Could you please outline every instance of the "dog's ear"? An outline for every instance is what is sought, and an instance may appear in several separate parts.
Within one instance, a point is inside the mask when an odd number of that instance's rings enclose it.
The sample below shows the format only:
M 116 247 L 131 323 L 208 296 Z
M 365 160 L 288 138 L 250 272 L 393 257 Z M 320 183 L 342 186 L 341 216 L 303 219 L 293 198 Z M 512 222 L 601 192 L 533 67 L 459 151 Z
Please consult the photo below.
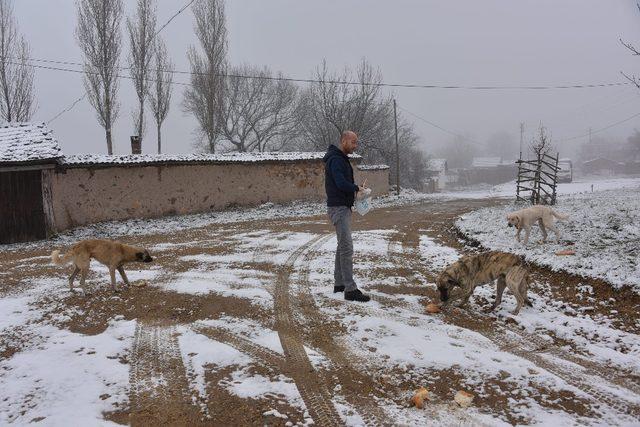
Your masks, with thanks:
M 150 255 L 148 251 L 148 250 L 145 249 L 143 253 L 143 256 L 142 261 L 145 262 L 152 262 L 153 260 L 153 259 Z
M 144 252 L 136 252 L 136 261 L 143 261 L 145 257 L 145 256 Z

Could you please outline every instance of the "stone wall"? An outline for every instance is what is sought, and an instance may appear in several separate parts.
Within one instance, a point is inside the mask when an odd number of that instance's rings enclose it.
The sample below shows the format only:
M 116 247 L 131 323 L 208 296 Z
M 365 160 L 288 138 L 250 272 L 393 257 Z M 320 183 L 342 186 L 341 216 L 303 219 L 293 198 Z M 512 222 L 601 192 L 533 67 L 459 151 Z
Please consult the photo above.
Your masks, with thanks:
M 54 223 L 56 231 L 102 221 L 136 218 L 147 218 L 220 210 L 231 207 L 253 206 L 268 202 L 283 203 L 301 199 L 318 201 L 324 199 L 324 164 L 320 159 L 276 162 L 255 162 L 220 164 L 105 165 L 77 165 L 61 168 L 50 175 Z M 354 165 L 356 183 L 360 183 L 366 178 L 375 195 L 388 194 L 388 169 L 360 170 Z

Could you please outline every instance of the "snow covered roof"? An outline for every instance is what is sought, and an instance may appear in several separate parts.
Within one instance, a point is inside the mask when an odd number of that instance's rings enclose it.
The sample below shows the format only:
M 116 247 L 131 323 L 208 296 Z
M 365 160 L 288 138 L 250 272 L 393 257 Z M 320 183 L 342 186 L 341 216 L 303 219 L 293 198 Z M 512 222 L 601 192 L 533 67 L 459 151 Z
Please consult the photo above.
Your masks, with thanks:
M 427 165 L 427 169 L 431 171 L 445 172 L 447 169 L 447 159 L 434 158 L 433 159 L 429 159 Z
M 195 154 L 184 154 L 180 155 L 154 154 L 103 155 L 93 154 L 82 154 L 65 156 L 61 163 L 65 166 L 74 167 L 105 165 L 124 165 L 128 166 L 176 163 L 241 163 L 287 161 L 305 161 L 321 160 L 324 156 L 325 152 L 269 152 L 257 153 L 252 153 Z M 348 157 L 356 160 L 362 159 L 359 155 L 352 154 Z
M 499 157 L 474 157 L 472 161 L 472 167 L 476 168 L 481 167 L 495 167 L 501 164 L 501 160 L 503 160 Z
M 0 163 L 17 164 L 44 163 L 47 161 L 54 161 L 63 156 L 57 140 L 53 136 L 51 131 L 47 128 L 45 124 L 17 123 L 13 123 L 0 126 Z
M 583 165 L 602 164 L 622 165 L 624 163 L 616 161 L 603 157 L 596 157 L 598 158 L 591 159 L 583 162 Z
M 379 164 L 377 165 L 359 165 L 357 168 L 360 170 L 366 171 L 373 170 L 382 170 L 389 169 L 389 165 Z
M 504 166 L 515 165 L 516 160 L 504 160 L 500 157 L 474 157 L 472 161 L 472 168 L 491 168 L 500 166 Z

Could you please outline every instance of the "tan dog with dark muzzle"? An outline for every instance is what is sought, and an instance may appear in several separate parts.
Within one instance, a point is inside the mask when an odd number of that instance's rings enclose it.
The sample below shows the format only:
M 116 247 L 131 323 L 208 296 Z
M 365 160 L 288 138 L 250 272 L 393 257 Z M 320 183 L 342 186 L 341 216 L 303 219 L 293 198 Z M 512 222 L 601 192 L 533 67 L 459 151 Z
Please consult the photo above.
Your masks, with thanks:
M 86 295 L 85 281 L 89 268 L 91 258 L 95 259 L 109 268 L 112 290 L 117 292 L 115 271 L 119 272 L 127 288 L 130 284 L 123 267 L 124 263 L 137 262 L 153 262 L 152 258 L 147 250 L 113 241 L 93 239 L 82 241 L 77 243 L 65 254 L 61 257 L 58 250 L 52 251 L 51 256 L 53 263 L 60 265 L 73 261 L 75 269 L 69 278 L 69 282 L 70 290 L 73 291 L 73 283 L 78 273 L 81 273 L 80 284 Z
M 539 205 L 535 205 L 530 207 L 513 212 L 507 215 L 508 227 L 515 226 L 517 230 L 516 237 L 517 241 L 520 241 L 520 234 L 523 229 L 525 230 L 524 246 L 528 243 L 531 228 L 537 221 L 543 236 L 542 243 L 546 242 L 547 234 L 546 230 L 547 228 L 555 233 L 557 242 L 560 242 L 560 233 L 555 225 L 555 218 L 562 220 L 567 219 L 569 215 L 563 215 L 556 212 L 549 206 Z

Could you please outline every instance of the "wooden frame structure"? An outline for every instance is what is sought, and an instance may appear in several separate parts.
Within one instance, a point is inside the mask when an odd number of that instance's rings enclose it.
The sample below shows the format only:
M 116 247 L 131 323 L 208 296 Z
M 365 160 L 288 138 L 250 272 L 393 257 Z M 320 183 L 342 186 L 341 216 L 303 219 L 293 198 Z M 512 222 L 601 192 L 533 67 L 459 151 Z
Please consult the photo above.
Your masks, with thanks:
M 537 153 L 535 160 L 524 160 L 521 158 L 516 162 L 518 165 L 518 172 L 516 194 L 516 201 L 530 202 L 532 204 L 538 204 L 555 205 L 557 193 L 556 193 L 559 153 L 554 157 L 545 153 Z

